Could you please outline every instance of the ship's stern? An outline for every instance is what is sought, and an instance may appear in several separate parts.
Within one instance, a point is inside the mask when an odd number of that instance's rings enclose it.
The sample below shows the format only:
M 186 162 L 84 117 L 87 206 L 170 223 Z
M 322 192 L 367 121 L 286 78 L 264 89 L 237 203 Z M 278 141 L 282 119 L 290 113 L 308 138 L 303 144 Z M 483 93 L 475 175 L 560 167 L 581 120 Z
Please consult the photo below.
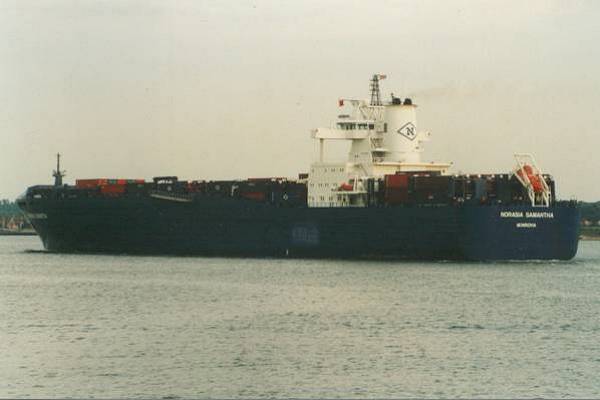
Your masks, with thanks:
M 480 206 L 464 207 L 464 230 L 461 240 L 461 248 L 466 259 L 477 260 L 569 260 L 575 257 L 578 248 L 580 224 L 580 210 L 575 202 L 558 202 L 549 207 L 515 206 Z

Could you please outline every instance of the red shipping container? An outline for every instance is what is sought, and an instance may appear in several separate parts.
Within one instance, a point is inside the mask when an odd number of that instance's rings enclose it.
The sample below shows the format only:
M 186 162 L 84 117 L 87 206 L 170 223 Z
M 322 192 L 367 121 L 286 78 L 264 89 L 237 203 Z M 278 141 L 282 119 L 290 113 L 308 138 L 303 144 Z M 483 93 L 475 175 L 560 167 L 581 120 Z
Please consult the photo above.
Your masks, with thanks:
M 409 175 L 407 174 L 396 174 L 394 175 L 385 175 L 385 185 L 386 189 L 389 188 L 407 188 L 408 186 Z
M 119 195 L 125 193 L 125 185 L 111 184 L 108 184 L 101 186 L 101 193 L 109 195 Z
M 407 203 L 409 199 L 408 189 L 406 188 L 398 189 L 392 188 L 385 191 L 385 204 L 391 205 L 398 204 Z
M 107 179 L 101 178 L 97 178 L 95 179 L 77 179 L 76 182 L 76 187 L 79 188 L 94 188 L 107 184 Z
M 244 198 L 253 200 L 264 201 L 266 197 L 266 196 L 264 192 L 243 192 L 240 194 L 242 198 Z

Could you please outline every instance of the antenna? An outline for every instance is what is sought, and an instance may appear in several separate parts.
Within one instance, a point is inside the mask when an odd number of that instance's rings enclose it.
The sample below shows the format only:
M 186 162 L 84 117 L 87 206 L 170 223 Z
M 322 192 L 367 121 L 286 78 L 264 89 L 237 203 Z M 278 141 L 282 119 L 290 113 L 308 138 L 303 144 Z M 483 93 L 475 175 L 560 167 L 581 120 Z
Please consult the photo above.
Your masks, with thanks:
M 61 171 L 60 168 L 60 153 L 57 153 L 57 163 L 56 170 L 54 170 L 52 175 L 55 179 L 54 184 L 54 186 L 62 186 L 62 178 L 66 175 L 66 171 Z
M 381 100 L 379 84 L 379 81 L 386 78 L 386 75 L 378 74 L 374 74 L 371 80 L 370 86 L 371 94 L 371 100 L 370 105 L 373 106 L 380 106 L 382 105 Z

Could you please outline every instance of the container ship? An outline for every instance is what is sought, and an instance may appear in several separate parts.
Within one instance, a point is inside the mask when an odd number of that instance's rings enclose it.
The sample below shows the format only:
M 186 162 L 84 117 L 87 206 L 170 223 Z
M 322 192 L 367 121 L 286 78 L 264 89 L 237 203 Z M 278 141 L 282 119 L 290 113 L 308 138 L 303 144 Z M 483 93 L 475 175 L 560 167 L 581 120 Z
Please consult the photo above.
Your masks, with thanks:
M 385 75 L 374 75 L 370 81 L 370 99 L 338 99 L 341 112 L 331 127 L 312 130 L 311 137 L 318 142 L 318 158 L 306 172 L 293 179 L 276 177 L 235 180 L 180 180 L 174 176 L 155 177 L 151 182 L 140 179 L 77 179 L 75 185 L 64 184 L 58 157 L 54 185 L 31 186 L 17 201 L 49 252 L 64 252 L 273 257 L 296 257 L 455 260 L 569 260 L 577 253 L 580 215 L 576 201 L 557 201 L 554 179 L 541 171 L 531 154 L 515 154 L 515 167 L 499 174 L 451 174 L 451 164 L 421 161 L 424 143 L 429 140 L 429 133 L 417 130 L 416 106 L 411 99 L 392 96 L 386 101 L 381 99 L 380 84 Z M 325 143 L 333 140 L 350 142 L 348 158 L 342 162 L 325 161 Z

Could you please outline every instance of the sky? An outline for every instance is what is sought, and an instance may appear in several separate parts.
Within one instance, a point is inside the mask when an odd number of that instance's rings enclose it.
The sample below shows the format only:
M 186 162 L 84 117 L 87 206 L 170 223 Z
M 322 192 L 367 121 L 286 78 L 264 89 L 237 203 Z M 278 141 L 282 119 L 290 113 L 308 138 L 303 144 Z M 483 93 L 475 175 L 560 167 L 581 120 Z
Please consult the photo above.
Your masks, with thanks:
M 227 179 L 266 176 L 298 176 L 317 156 L 309 130 L 331 124 L 338 112 L 338 97 L 368 97 L 369 78 L 375 73 L 388 74 L 382 85 L 382 95 L 410 96 L 418 106 L 418 128 L 433 135 L 422 156 L 426 161 L 453 162 L 453 172 L 476 173 L 507 172 L 514 167 L 513 152 L 533 152 L 542 170 L 555 176 L 559 198 L 600 201 L 600 20 L 600 2 L 594 1 L 225 1 L 77 1 L 0 1 L 0 198 L 14 199 L 30 185 L 51 183 L 56 153 L 60 151 L 67 182 L 94 177 L 135 178 L 176 175 L 183 179 Z M 343 148 L 331 149 L 331 160 L 343 158 Z

